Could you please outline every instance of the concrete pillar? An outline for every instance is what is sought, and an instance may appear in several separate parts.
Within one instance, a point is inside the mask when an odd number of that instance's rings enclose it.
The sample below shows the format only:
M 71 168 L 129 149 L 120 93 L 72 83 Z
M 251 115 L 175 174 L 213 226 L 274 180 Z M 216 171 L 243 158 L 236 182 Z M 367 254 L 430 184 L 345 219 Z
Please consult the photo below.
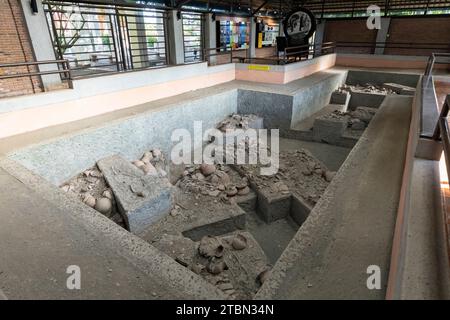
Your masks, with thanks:
M 249 48 L 247 52 L 247 57 L 250 58 L 255 58 L 256 56 L 256 45 L 255 47 L 256 41 L 256 35 L 257 37 L 256 30 L 256 23 L 254 17 L 250 17 L 249 20 L 250 18 L 249 24 L 250 22 L 250 32 L 249 37 L 250 41 L 249 44 Z
M 177 10 L 172 10 L 168 12 L 168 17 L 167 21 L 168 27 L 167 29 L 168 31 L 166 35 L 168 37 L 169 51 L 169 63 L 172 65 L 184 64 L 184 53 L 183 36 L 182 19 L 177 19 Z
M 378 31 L 377 33 L 376 42 L 386 42 L 387 40 L 389 29 L 391 18 L 387 17 L 382 17 L 381 20 L 381 27 Z M 384 54 L 384 46 L 377 48 L 375 48 L 374 53 L 380 55 Z
M 45 14 L 42 3 L 42 0 L 37 0 L 38 12 L 37 14 L 33 14 L 31 9 L 29 0 L 20 0 L 30 38 L 36 61 L 55 60 L 56 58 Z M 60 75 L 56 74 L 46 75 L 41 77 L 44 88 L 46 90 L 62 85 Z M 39 65 L 38 68 L 40 72 L 58 70 L 58 66 L 55 64 L 49 64 L 47 65 Z
M 205 33 L 204 42 L 204 49 L 210 48 L 214 48 L 217 46 L 216 37 L 216 21 L 212 19 L 213 15 L 212 13 L 208 13 L 204 15 L 204 35 Z M 210 63 L 213 64 L 217 61 L 215 56 L 209 58 Z M 211 50 L 210 50 L 205 53 L 209 54 L 214 54 L 215 52 Z
M 315 55 L 320 55 L 323 41 L 324 37 L 325 26 L 326 24 L 326 20 L 322 19 L 317 25 L 315 33 L 314 44 L 316 46 L 315 49 Z
M 128 27 L 134 30 L 129 30 L 130 35 L 132 39 L 131 49 L 133 50 L 133 68 L 142 68 L 149 67 L 149 63 L 147 47 L 147 41 L 146 32 L 143 23 L 145 22 L 144 17 L 142 12 L 136 12 L 137 16 L 135 17 L 128 17 Z
M 284 30 L 284 26 L 283 21 L 282 19 L 279 23 L 279 32 L 278 36 L 285 36 Z

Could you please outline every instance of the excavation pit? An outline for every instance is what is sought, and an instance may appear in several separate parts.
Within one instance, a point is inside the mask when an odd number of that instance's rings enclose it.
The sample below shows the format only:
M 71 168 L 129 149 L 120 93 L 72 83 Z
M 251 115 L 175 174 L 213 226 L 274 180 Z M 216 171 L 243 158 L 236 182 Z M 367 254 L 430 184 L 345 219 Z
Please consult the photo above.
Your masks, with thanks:
M 203 286 L 206 281 L 230 298 L 252 298 L 259 289 L 263 280 L 270 279 L 269 264 L 274 265 L 298 230 L 303 225 L 343 161 L 332 167 L 324 164 L 305 166 L 300 162 L 305 170 L 301 170 L 292 154 L 308 158 L 299 146 L 293 147 L 298 141 L 290 140 L 288 150 L 280 150 L 281 175 L 267 183 L 278 187 L 275 192 L 265 188 L 257 176 L 247 177 L 248 169 L 216 165 L 214 172 L 226 172 L 233 187 L 220 186 L 209 176 L 227 180 L 224 174 L 199 174 L 200 166 L 169 168 L 164 165 L 159 167 L 154 163 L 142 170 L 143 174 L 156 171 L 156 175 L 170 179 L 174 192 L 173 205 L 170 211 L 160 215 L 148 226 L 134 231 L 140 239 L 159 249 L 160 255 L 171 257 L 170 263 L 163 266 L 169 270 L 181 265 L 183 277 L 193 279 Z M 258 109 L 257 105 L 249 105 L 246 99 L 253 95 L 240 89 L 223 91 L 214 96 L 207 96 L 179 105 L 175 105 L 144 113 L 60 138 L 13 154 L 11 158 L 20 162 L 55 185 L 60 185 L 64 182 L 71 182 L 73 177 L 100 181 L 91 191 L 94 198 L 106 196 L 112 187 L 104 176 L 95 177 L 99 168 L 94 166 L 98 160 L 121 153 L 128 163 L 140 169 L 143 161 L 139 158 L 150 150 L 159 149 L 168 159 L 171 149 L 170 132 L 177 127 L 184 126 L 192 133 L 192 120 L 204 120 L 204 128 L 216 127 L 228 115 L 240 115 L 245 108 Z M 303 114 L 294 107 L 295 100 L 301 93 L 290 95 L 264 93 L 266 99 L 269 95 L 271 108 L 277 100 L 281 105 L 279 109 L 262 107 L 255 115 L 254 127 L 279 128 L 281 133 L 291 131 L 291 124 L 314 110 L 315 106 Z M 213 259 L 198 256 L 200 243 L 208 236 L 218 239 L 225 252 Z M 364 131 L 361 123 L 366 127 L 371 124 L 360 119 L 350 124 L 350 119 L 340 139 L 348 139 L 347 147 L 352 147 Z M 195 181 L 204 183 L 205 189 L 188 192 L 180 183 L 180 177 L 195 176 Z M 315 158 L 320 159 L 321 150 L 337 150 L 331 145 L 308 141 L 304 145 L 320 151 L 312 154 Z M 324 100 L 329 99 L 342 77 L 333 75 L 327 82 Z M 113 193 L 111 198 L 112 208 L 105 216 L 119 224 L 117 198 Z M 248 247 L 239 250 L 230 247 L 229 239 L 244 237 Z M 83 203 L 83 198 L 78 197 L 78 202 L 90 216 L 95 217 L 99 214 Z M 62 190 L 77 194 L 82 191 L 80 186 L 70 187 L 64 183 Z M 134 234 L 125 236 L 121 232 L 122 238 L 115 243 L 120 247 L 124 238 L 139 242 Z M 124 216 L 120 215 L 124 227 L 131 231 L 130 223 L 124 225 Z M 360 109 L 365 104 L 357 104 L 354 111 Z M 319 92 L 309 91 L 314 99 Z M 164 119 L 176 119 L 165 124 Z M 206 109 L 205 105 L 215 105 Z M 133 187 L 134 192 L 142 192 Z M 102 232 L 107 233 L 106 227 Z

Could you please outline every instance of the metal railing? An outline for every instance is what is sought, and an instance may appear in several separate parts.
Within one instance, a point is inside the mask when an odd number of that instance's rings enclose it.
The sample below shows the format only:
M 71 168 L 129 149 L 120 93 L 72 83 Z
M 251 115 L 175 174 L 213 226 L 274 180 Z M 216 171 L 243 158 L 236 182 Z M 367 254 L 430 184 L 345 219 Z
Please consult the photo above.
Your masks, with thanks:
M 443 128 L 446 128 L 446 133 L 442 135 L 448 139 L 448 125 L 447 121 L 445 121 L 448 115 L 450 102 L 450 95 L 447 95 L 444 104 L 442 108 L 438 119 L 438 123 L 436 124 L 432 139 L 437 140 L 441 139 L 441 133 Z M 450 64 L 450 53 L 445 54 L 441 53 L 433 53 L 430 57 L 427 64 L 426 70 L 424 74 L 424 81 L 430 81 L 432 76 L 432 72 L 434 67 L 436 63 L 441 64 Z M 448 60 L 439 60 L 442 58 L 446 59 Z M 442 123 L 445 122 L 445 125 Z M 447 149 L 450 151 L 450 148 Z
M 221 57 L 228 56 L 228 58 L 223 60 L 223 63 L 232 63 L 233 59 L 240 58 L 242 57 L 238 57 L 233 54 L 236 50 L 233 50 L 228 48 L 224 46 L 225 47 L 208 48 L 204 48 L 203 51 L 203 55 L 204 61 L 209 62 L 207 63 L 211 65 L 213 61 L 214 60 L 218 57 Z M 245 52 L 243 56 L 246 56 L 247 49 L 243 50 L 237 50 L 240 52 Z
M 235 62 L 244 63 L 277 64 L 277 65 L 290 63 L 305 59 L 308 59 L 330 53 L 334 53 L 335 49 L 335 45 L 332 41 L 327 43 L 312 45 L 306 45 L 291 47 L 287 47 L 281 52 L 282 54 L 264 57 L 255 57 L 249 58 L 247 55 L 249 49 L 241 50 L 231 50 L 225 47 L 211 48 L 207 48 L 203 49 L 204 60 L 211 64 L 212 57 L 228 56 L 228 58 L 222 60 L 222 63 L 230 63 Z
M 424 75 L 428 77 L 432 75 L 432 72 L 434 67 L 436 63 L 439 64 L 449 64 L 450 66 L 450 53 L 432 53 L 428 60 L 426 69 Z
M 446 160 L 447 168 L 450 168 L 449 163 L 450 165 L 450 139 L 449 135 L 450 131 L 449 129 L 447 117 L 449 112 L 450 102 L 450 93 L 446 98 L 443 106 L 440 113 L 438 123 L 437 123 L 433 137 L 434 140 L 442 139 L 444 150 Z
M 69 88 L 73 89 L 72 76 L 70 66 L 68 60 L 48 60 L 44 61 L 25 62 L 11 63 L 4 63 L 0 64 L 0 69 L 13 69 L 19 67 L 28 67 L 32 66 L 37 67 L 40 65 L 48 65 L 52 64 L 57 65 L 58 69 L 57 70 L 39 71 L 32 71 L 13 73 L 4 75 L 0 75 L 0 80 L 19 78 L 28 77 L 50 75 L 59 74 L 62 81 L 66 81 Z
M 446 64 L 450 66 L 450 53 L 432 53 L 429 58 L 421 83 L 421 93 L 422 99 L 421 103 L 422 109 L 422 115 L 420 125 L 421 134 L 419 135 L 423 138 L 426 138 L 436 140 L 440 140 L 440 127 L 439 123 L 441 118 L 448 116 L 442 113 L 446 109 L 443 107 L 439 116 L 438 115 L 438 109 L 433 82 L 433 70 L 436 64 Z
M 415 50 L 413 55 L 429 55 L 431 50 L 434 52 L 437 51 L 441 51 L 450 52 L 450 43 L 424 43 L 402 42 L 369 42 L 347 41 L 337 41 L 336 44 L 336 49 L 339 51 L 340 48 L 348 48 L 350 52 L 354 49 L 359 49 L 358 52 L 362 49 L 367 49 L 374 53 L 376 49 L 399 49 L 399 51 L 407 50 Z M 426 54 L 416 50 L 427 50 Z M 399 54 L 398 52 L 394 52 L 391 54 Z
M 43 5 L 57 58 L 69 60 L 74 78 L 79 78 L 93 76 L 101 74 L 144 69 L 168 65 L 168 59 L 166 29 L 167 14 L 161 10 L 141 8 L 125 5 L 111 5 L 88 3 L 74 3 L 66 1 L 44 0 Z
M 296 60 L 298 58 L 308 57 L 310 55 L 314 56 L 314 57 L 335 52 L 336 44 L 333 42 L 326 42 L 321 44 L 306 45 L 291 47 L 286 47 L 284 51 L 284 61 L 287 63 L 292 59 Z

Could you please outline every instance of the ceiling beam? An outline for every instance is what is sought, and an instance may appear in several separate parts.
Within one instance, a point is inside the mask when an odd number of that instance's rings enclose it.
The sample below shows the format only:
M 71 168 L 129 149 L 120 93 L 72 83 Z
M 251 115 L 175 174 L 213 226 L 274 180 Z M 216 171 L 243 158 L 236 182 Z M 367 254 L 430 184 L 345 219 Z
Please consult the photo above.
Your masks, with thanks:
M 269 1 L 270 0 L 265 0 L 258 8 L 253 11 L 252 12 L 252 16 L 253 16 L 259 12 Z
M 193 0 L 179 0 L 181 1 L 176 1 L 176 9 L 181 9 L 182 6 L 187 4 Z

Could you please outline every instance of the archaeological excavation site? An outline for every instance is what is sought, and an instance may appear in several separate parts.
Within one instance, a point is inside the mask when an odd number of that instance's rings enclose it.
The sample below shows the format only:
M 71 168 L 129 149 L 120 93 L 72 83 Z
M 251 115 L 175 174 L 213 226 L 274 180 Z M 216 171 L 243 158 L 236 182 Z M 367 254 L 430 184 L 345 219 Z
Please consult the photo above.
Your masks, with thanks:
M 190 300 L 251 301 L 356 299 L 371 300 L 438 300 L 450 298 L 450 230 L 448 168 L 450 161 L 450 139 L 447 115 L 450 105 L 450 4 L 446 1 L 430 1 L 425 7 L 387 1 L 380 17 L 368 9 L 369 1 L 259 1 L 175 1 L 105 1 L 0 0 L 0 266 L 0 300 Z M 440 30 L 438 38 L 422 32 L 423 28 Z

